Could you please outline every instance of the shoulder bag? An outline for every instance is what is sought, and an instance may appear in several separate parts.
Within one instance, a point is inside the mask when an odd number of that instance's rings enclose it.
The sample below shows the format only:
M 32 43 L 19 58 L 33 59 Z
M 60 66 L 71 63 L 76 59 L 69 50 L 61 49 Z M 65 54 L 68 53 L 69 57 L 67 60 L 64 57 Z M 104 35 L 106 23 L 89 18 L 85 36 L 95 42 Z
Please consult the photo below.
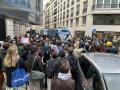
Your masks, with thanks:
M 33 67 L 37 58 L 37 56 L 35 56 L 32 66 L 30 74 L 30 79 L 34 81 L 35 80 L 36 81 L 37 80 L 41 80 L 45 78 L 45 74 L 42 72 L 33 70 Z

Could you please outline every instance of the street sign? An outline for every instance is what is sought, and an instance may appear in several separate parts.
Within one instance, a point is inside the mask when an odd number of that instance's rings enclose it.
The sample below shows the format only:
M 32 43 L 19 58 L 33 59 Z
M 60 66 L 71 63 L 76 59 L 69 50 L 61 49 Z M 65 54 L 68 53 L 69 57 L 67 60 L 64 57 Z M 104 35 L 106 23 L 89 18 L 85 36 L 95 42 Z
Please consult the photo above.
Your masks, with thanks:
M 92 32 L 95 33 L 96 33 L 96 29 L 93 29 Z

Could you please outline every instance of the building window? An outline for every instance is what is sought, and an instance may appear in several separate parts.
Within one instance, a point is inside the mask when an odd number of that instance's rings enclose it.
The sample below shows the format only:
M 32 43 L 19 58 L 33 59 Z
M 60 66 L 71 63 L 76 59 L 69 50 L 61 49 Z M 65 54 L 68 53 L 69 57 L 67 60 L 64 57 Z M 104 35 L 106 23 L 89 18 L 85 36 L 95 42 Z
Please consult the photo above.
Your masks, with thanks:
M 83 4 L 83 13 L 86 13 L 87 12 L 88 2 L 89 1 L 84 1 Z
M 104 8 L 110 8 L 110 0 L 104 0 Z
M 9 4 L 22 6 L 27 6 L 28 8 L 29 4 L 29 0 L 0 0 L 2 1 Z M 36 1 L 38 2 L 37 6 L 37 8 L 39 4 L 40 6 L 40 1 Z
M 57 21 L 57 17 L 55 15 L 54 20 L 55 23 Z
M 119 0 L 97 0 L 97 8 L 120 8 L 120 4 L 119 6 L 120 2 Z
M 63 28 L 65 26 L 65 22 L 63 20 Z
M 81 0 L 77 0 L 77 4 L 79 1 Z
M 110 14 L 108 15 L 94 15 L 93 18 L 93 24 L 96 25 L 120 25 L 120 15 L 119 14 L 117 15 L 113 15 L 115 14 L 111 15 Z
M 62 20 L 62 12 L 60 15 L 60 20 Z
M 71 1 L 71 6 L 74 5 L 74 0 Z
M 97 0 L 97 8 L 102 8 L 103 4 L 103 0 Z
M 86 16 L 83 16 L 82 19 L 82 24 L 86 24 Z
M 76 18 L 76 26 L 80 25 L 79 24 L 79 18 Z
M 62 11 L 62 3 L 61 6 L 61 10 L 59 11 Z
M 64 2 L 63 10 L 65 10 L 66 2 Z
M 63 19 L 65 19 L 65 12 L 63 12 Z
M 58 14 L 59 12 L 59 6 L 58 8 Z
M 58 15 L 58 22 L 59 20 L 59 13 Z
M 72 28 L 73 24 L 73 19 L 71 19 L 70 21 L 70 25 Z
M 60 22 L 60 27 L 62 27 L 62 22 Z
M 70 4 L 69 0 L 67 0 L 67 9 L 69 6 L 69 2 Z
M 67 19 L 66 24 L 67 27 L 69 23 Z
M 54 11 L 54 15 L 58 14 L 57 13 L 57 7 Z
M 79 15 L 80 5 L 80 4 L 76 6 L 76 15 Z
M 67 14 L 66 18 L 69 18 L 69 10 L 67 10 L 67 13 L 66 16 Z
M 71 8 L 71 17 L 75 16 L 74 15 L 74 8 Z
M 54 8 L 57 7 L 57 1 L 55 1 L 54 4 Z
M 111 4 L 111 8 L 117 8 L 118 4 L 118 0 L 112 0 Z

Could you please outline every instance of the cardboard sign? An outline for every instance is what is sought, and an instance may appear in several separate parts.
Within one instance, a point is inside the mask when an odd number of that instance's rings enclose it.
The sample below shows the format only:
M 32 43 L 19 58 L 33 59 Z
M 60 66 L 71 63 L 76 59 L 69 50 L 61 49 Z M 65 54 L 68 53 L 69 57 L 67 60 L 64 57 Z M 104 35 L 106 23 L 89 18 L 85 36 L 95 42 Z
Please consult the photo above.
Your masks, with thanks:
M 21 37 L 21 43 L 25 44 L 29 44 L 30 42 L 29 43 L 29 38 L 27 37 L 28 38 L 23 37 L 22 39 Z

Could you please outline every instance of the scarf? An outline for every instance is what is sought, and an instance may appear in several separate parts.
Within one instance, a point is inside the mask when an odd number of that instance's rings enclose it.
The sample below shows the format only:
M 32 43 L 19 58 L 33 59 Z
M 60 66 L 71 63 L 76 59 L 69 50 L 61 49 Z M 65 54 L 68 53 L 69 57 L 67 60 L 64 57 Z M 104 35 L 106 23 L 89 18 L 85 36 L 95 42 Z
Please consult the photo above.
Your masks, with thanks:
M 61 73 L 59 73 L 58 76 L 59 79 L 63 80 L 67 80 L 71 78 L 71 74 L 67 73 L 69 74 Z

